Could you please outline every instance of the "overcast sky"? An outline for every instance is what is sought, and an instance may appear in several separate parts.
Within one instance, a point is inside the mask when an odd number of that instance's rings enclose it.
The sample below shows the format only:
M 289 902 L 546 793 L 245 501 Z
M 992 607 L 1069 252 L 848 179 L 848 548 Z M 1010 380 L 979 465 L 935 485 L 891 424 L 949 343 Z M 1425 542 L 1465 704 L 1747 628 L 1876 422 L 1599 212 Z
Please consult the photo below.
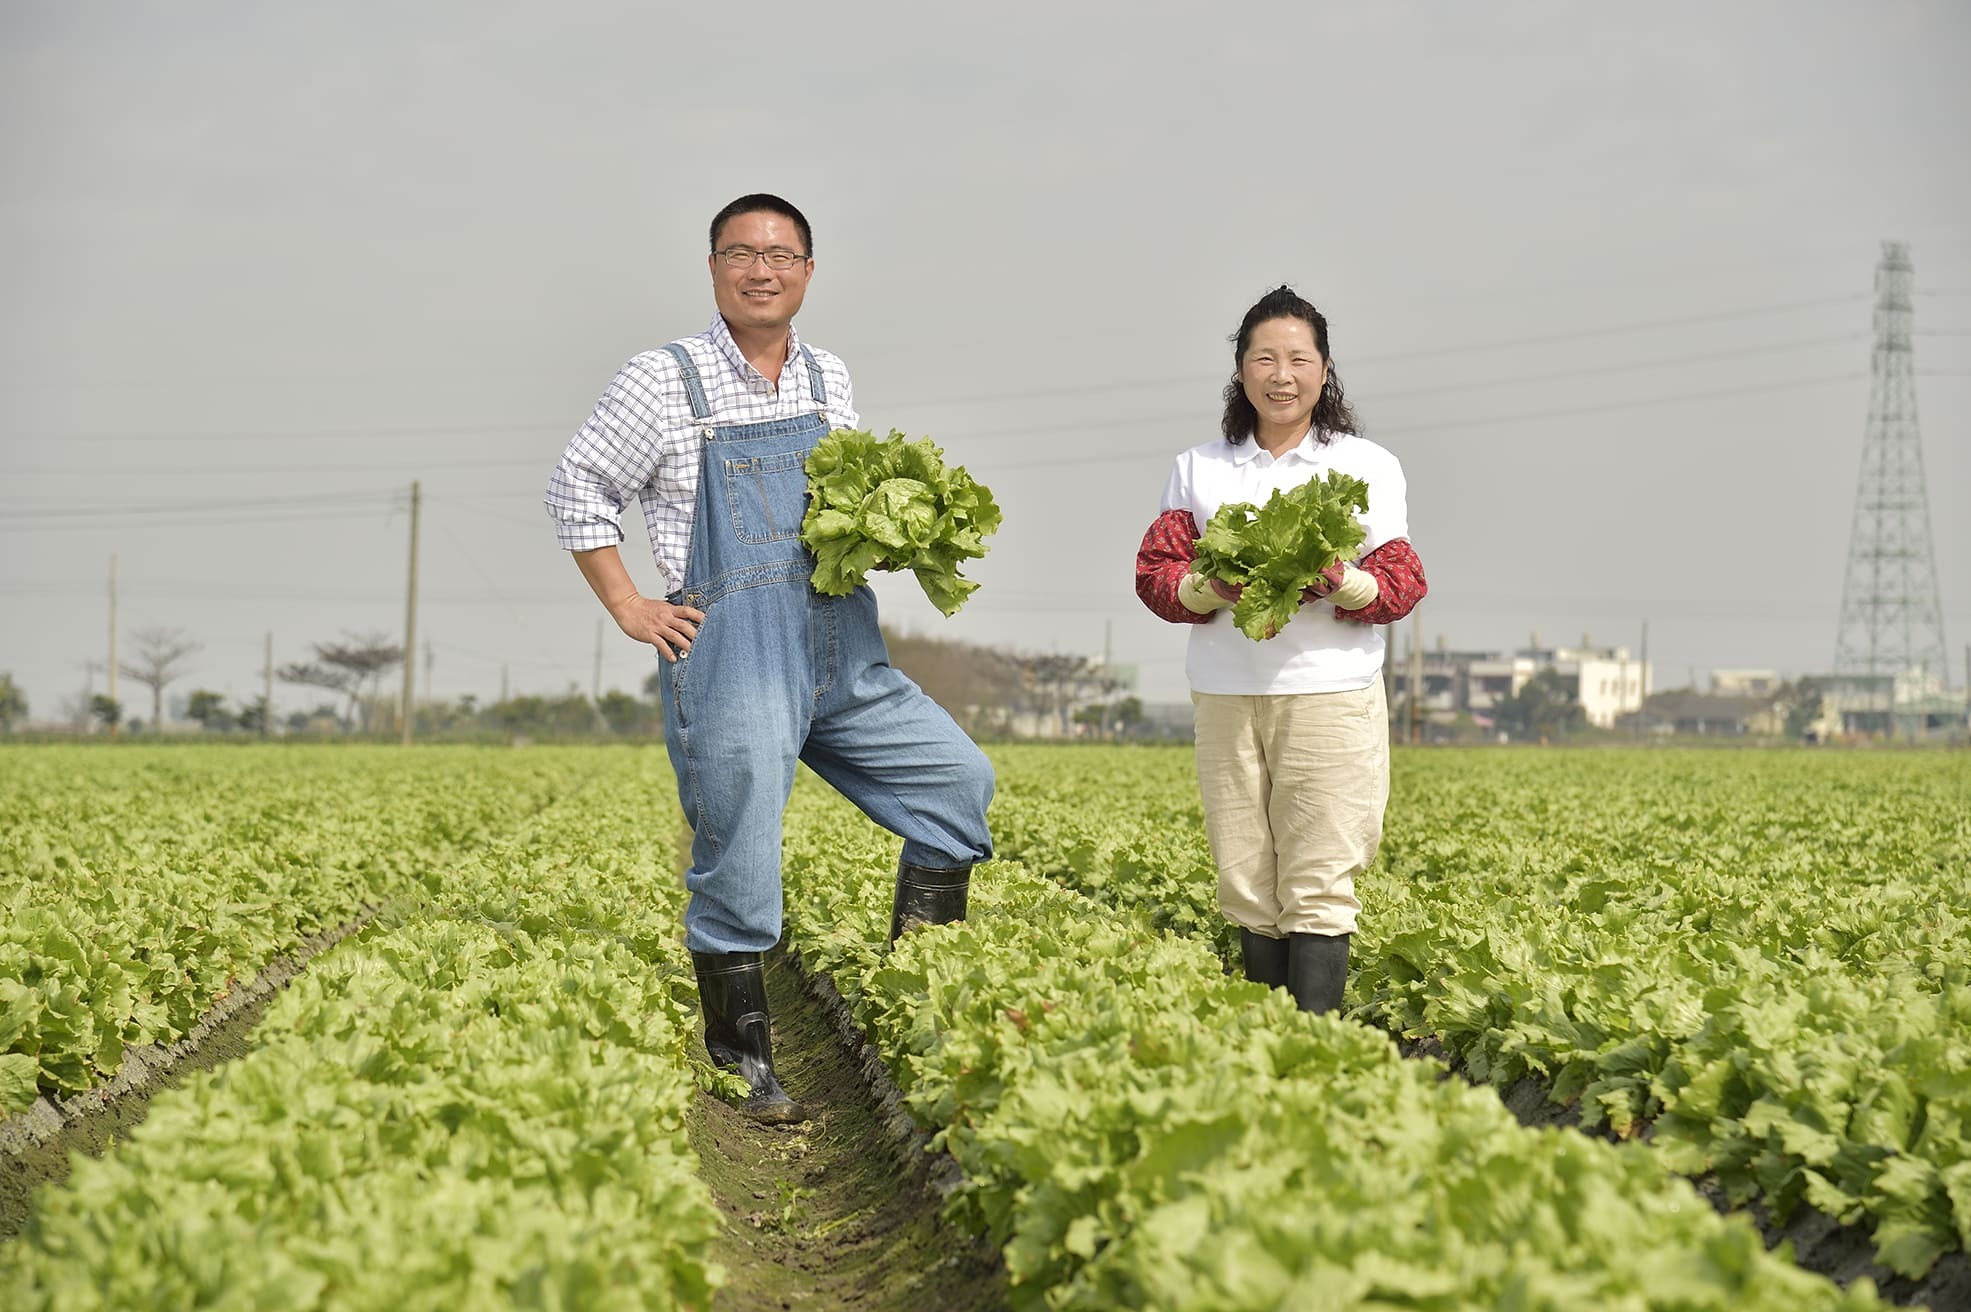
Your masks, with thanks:
M 904 575 L 877 588 L 891 626 L 1032 651 L 1103 652 L 1139 665 L 1146 699 L 1182 700 L 1184 632 L 1148 616 L 1131 592 L 1131 562 L 1177 451 L 1213 437 L 1237 320 L 1267 287 L 1290 281 L 1329 315 L 1336 363 L 1368 433 L 1402 459 L 1431 596 L 1417 614 L 1426 643 L 1501 650 L 1528 640 L 1636 644 L 1645 620 L 1659 687 L 1723 666 L 1811 673 L 1831 666 L 1868 397 L 1871 279 L 1883 238 L 1909 241 L 1916 269 L 1916 362 L 1934 544 L 1954 686 L 1971 636 L 1971 76 L 1971 7 L 1939 3 L 987 5 L 339 4 L 331 6 L 13 3 L 0 12 L 0 661 L 50 719 L 106 659 L 108 563 L 119 557 L 122 633 L 171 625 L 204 645 L 179 685 L 253 697 L 269 631 L 278 664 L 346 634 L 403 631 L 410 482 L 424 489 L 419 626 L 438 696 L 589 689 L 600 609 L 554 539 L 539 497 L 563 444 L 623 360 L 710 321 L 705 225 L 721 203 L 754 189 L 785 194 L 814 222 L 817 268 L 798 329 L 849 362 L 866 426 L 929 435 L 994 490 L 1007 515 L 964 610 L 944 621 Z M 608 626 L 602 686 L 639 689 L 654 659 Z M 659 584 L 633 514 L 625 558 L 646 590 Z M 323 699 L 277 684 L 283 712 Z

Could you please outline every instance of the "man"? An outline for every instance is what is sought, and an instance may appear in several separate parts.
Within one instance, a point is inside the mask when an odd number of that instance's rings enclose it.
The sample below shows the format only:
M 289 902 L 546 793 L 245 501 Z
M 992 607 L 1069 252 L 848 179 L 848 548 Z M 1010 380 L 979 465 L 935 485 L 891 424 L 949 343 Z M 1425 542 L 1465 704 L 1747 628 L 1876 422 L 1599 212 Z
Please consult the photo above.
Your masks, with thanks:
M 792 327 L 814 270 L 811 225 L 777 195 L 751 194 L 729 203 L 712 220 L 708 261 L 717 313 L 707 331 L 636 356 L 618 373 L 566 449 L 545 497 L 561 542 L 621 630 L 667 661 L 665 737 L 693 841 L 686 923 L 712 1060 L 744 1077 L 751 1091 L 741 1109 L 769 1124 L 805 1119 L 773 1072 L 762 955 L 781 934 L 780 824 L 798 759 L 904 840 L 893 904 L 891 939 L 912 924 L 963 920 L 971 866 L 991 854 L 984 814 L 994 786 L 990 764 L 945 712 L 889 664 L 870 590 L 829 598 L 810 587 L 813 560 L 798 537 L 806 502 L 805 456 L 830 428 L 858 426 L 849 374 L 839 358 L 801 342 Z M 662 586 L 661 596 L 642 596 L 619 557 L 621 511 L 632 497 L 640 501 Z

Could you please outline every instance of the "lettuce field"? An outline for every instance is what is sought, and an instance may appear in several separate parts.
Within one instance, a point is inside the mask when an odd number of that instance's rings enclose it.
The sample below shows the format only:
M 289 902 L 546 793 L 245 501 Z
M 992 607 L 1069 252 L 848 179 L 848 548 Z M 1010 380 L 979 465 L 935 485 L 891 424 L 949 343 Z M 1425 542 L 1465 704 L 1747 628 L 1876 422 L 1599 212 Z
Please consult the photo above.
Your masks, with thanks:
M 816 1128 L 789 1133 L 721 1122 L 681 932 L 681 824 L 662 748 L 125 747 L 0 748 L 0 1308 L 545 1308 L 1784 1309 L 1971 1306 L 1971 755 L 1957 753 L 1556 750 L 1399 751 L 1383 854 L 1365 880 L 1345 1017 L 1312 1017 L 1238 975 L 1236 937 L 1219 917 L 1189 752 L 1173 748 L 996 747 L 995 861 L 975 872 L 970 921 L 886 940 L 897 842 L 804 774 L 785 821 L 787 932 L 775 1018 L 785 1077 L 820 1106 Z

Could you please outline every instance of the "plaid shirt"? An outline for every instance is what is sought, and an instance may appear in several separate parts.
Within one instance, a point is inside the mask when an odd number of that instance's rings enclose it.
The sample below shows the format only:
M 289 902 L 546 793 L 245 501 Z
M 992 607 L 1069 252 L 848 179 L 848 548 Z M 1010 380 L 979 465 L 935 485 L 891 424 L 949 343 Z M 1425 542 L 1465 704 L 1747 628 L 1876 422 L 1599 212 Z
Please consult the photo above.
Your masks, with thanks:
M 775 386 L 747 361 L 719 315 L 705 332 L 680 340 L 698 369 L 713 414 L 704 422 L 694 419 L 676 361 L 663 349 L 642 352 L 623 366 L 567 446 L 550 479 L 544 500 L 563 549 L 580 552 L 622 542 L 621 512 L 633 496 L 641 502 L 653 555 L 666 580 L 666 594 L 683 587 L 691 538 L 706 424 L 737 425 L 796 417 L 812 411 L 814 404 L 797 340 L 790 327 L 789 354 Z M 850 375 L 838 356 L 810 347 L 821 369 L 827 402 L 825 416 L 831 428 L 858 427 Z

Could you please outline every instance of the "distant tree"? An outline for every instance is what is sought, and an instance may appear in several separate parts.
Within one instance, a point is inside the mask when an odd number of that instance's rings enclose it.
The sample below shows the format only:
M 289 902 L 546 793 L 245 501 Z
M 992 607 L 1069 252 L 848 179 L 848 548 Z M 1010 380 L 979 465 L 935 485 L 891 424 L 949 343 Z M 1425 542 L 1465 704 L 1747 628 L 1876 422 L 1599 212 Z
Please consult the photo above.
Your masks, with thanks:
M 662 730 L 661 705 L 641 700 L 621 690 L 611 690 L 600 698 L 597 708 L 611 733 L 624 736 Z
M 322 689 L 339 694 L 349 699 L 347 723 L 354 724 L 355 704 L 360 694 L 357 677 L 350 672 L 318 662 L 295 662 L 283 666 L 276 672 L 282 681 Z M 289 727 L 298 729 L 305 726 L 312 717 L 309 713 L 295 712 L 289 718 Z M 330 706 L 331 715 L 341 724 L 345 717 Z
M 1818 682 L 1810 677 L 1784 682 L 1773 692 L 1772 707 L 1782 718 L 1782 734 L 1789 739 L 1803 739 L 1821 716 L 1823 708 L 1822 693 Z
M 238 716 L 238 725 L 245 732 L 258 734 L 265 736 L 270 725 L 268 700 L 264 695 L 240 708 Z
M 550 699 L 535 695 L 523 695 L 492 704 L 480 712 L 480 721 L 505 733 L 519 735 L 558 736 L 582 736 L 594 732 L 597 711 L 585 696 L 572 692 L 562 697 Z
M 972 735 L 1005 731 L 1022 693 L 1022 671 L 1018 658 L 1002 650 L 954 640 L 884 633 L 891 664 L 914 681 Z
M 1497 722 L 1512 738 L 1523 740 L 1565 736 L 1585 726 L 1585 714 L 1579 703 L 1576 686 L 1555 668 L 1548 667 L 1539 671 L 1515 694 L 1498 702 L 1495 713 Z
M 291 712 L 283 722 L 289 733 L 299 734 L 313 731 L 324 721 L 331 725 L 339 727 L 343 724 L 337 708 L 333 703 L 319 703 L 313 710 Z
M 1081 706 L 1072 713 L 1072 723 L 1091 728 L 1102 738 L 1111 740 L 1128 735 L 1145 720 L 1141 700 L 1133 695 L 1120 698 L 1111 703 L 1093 702 Z
M 202 646 L 176 629 L 153 627 L 137 630 L 132 636 L 136 655 L 133 661 L 119 664 L 122 674 L 151 689 L 153 700 L 152 726 L 155 731 L 162 726 L 162 694 L 165 687 L 186 672 L 183 663 Z
M 415 711 L 417 732 L 422 735 L 440 735 L 451 734 L 463 729 L 469 729 L 476 717 L 472 698 L 468 696 L 455 701 L 432 700 L 420 702 Z
M 90 698 L 89 708 L 92 717 L 101 722 L 105 727 L 113 730 L 121 722 L 123 710 L 121 703 L 103 694 L 96 694 Z
M 186 712 L 187 718 L 199 723 L 206 731 L 224 731 L 230 729 L 236 721 L 234 715 L 224 707 L 224 695 L 204 688 L 192 692 L 187 700 Z
M 1064 731 L 1068 724 L 1071 710 L 1092 698 L 1106 697 L 1120 686 L 1101 664 L 1085 656 L 1066 654 L 1044 654 L 1025 658 L 1021 663 L 1021 700 L 1027 710 L 1055 716 Z
M 1113 721 L 1116 731 L 1125 736 L 1132 735 L 1138 727 L 1144 723 L 1146 718 L 1140 698 L 1132 695 L 1121 698 L 1114 703 L 1111 709 Z
M 348 699 L 346 723 L 364 732 L 369 729 L 369 710 L 384 672 L 400 666 L 404 655 L 401 645 L 390 643 L 384 634 L 373 633 L 365 635 L 344 635 L 344 642 L 314 644 L 315 661 L 285 664 L 277 673 L 283 681 L 317 687 L 342 694 Z M 364 698 L 366 690 L 372 695 L 370 701 Z
M 28 712 L 28 705 L 23 691 L 18 687 L 11 673 L 0 673 L 0 732 L 10 732 L 15 724 L 25 720 Z

